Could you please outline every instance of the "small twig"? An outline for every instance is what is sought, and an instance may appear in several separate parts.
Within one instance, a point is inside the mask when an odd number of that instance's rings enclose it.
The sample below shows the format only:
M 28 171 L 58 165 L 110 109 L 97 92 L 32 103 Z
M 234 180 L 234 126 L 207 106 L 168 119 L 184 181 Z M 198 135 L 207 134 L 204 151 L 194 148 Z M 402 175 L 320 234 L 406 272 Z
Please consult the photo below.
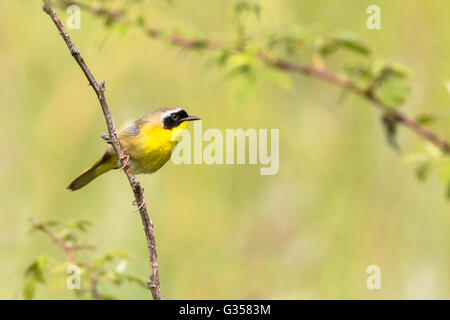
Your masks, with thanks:
M 111 146 L 113 142 L 111 140 L 107 134 L 103 133 L 102 132 L 101 137 L 107 144 L 111 144 Z
M 74 250 L 96 250 L 97 248 L 98 247 L 94 244 L 78 243 L 71 245 L 73 251 Z
M 44 224 L 39 222 L 32 217 L 30 217 L 29 220 L 33 228 L 38 228 L 48 235 L 65 253 L 66 254 L 67 262 L 70 264 L 74 263 L 74 255 L 73 253 L 74 247 L 68 244 Z
M 98 288 L 98 280 L 95 278 L 91 278 L 90 281 L 91 289 L 90 287 L 90 292 L 92 296 L 95 300 L 104 300 L 100 294 L 99 295 Z
M 77 6 L 81 9 L 95 15 L 103 17 L 109 19 L 113 21 L 120 21 L 122 18 L 122 12 L 120 11 L 114 11 L 105 9 L 91 5 L 82 3 L 77 1 L 63 0 L 58 0 L 60 4 L 66 7 L 68 7 L 72 5 L 76 5 Z
M 381 110 L 383 113 L 388 112 L 397 122 L 415 133 L 424 139 L 432 143 L 441 150 L 444 154 L 450 154 L 450 147 L 449 142 L 433 133 L 426 127 L 397 110 L 394 110 L 385 104 L 378 98 L 374 95 L 373 90 L 369 90 L 359 87 L 352 81 L 348 79 L 320 68 L 296 64 L 289 62 L 280 58 L 271 56 L 265 53 L 260 52 L 258 56 L 261 61 L 272 67 L 289 72 L 301 74 L 305 76 L 318 79 L 346 89 L 366 99 Z M 175 34 L 168 35 L 168 41 L 173 44 L 181 47 L 193 49 L 198 48 L 204 48 L 214 51 L 222 49 L 222 45 L 209 41 L 192 39 L 188 37 Z M 79 5 L 81 9 L 85 10 L 101 17 L 106 17 L 112 21 L 129 24 L 123 17 L 105 9 L 96 9 L 92 6 L 75 1 L 59 0 L 59 3 L 66 6 L 67 3 Z M 163 34 L 160 29 L 142 26 L 146 35 L 151 38 L 156 39 L 161 39 Z
M 143 194 L 143 190 L 139 183 L 136 179 L 130 167 L 125 160 L 127 156 L 124 152 L 119 140 L 115 127 L 111 113 L 104 94 L 105 90 L 105 81 L 98 83 L 85 62 L 79 51 L 71 39 L 51 5 L 49 0 L 44 0 L 44 4 L 43 8 L 52 20 L 66 44 L 72 55 L 82 70 L 96 94 L 100 103 L 106 122 L 110 141 L 113 148 L 121 162 L 124 171 L 127 177 L 134 194 L 136 203 L 140 205 L 139 210 L 144 231 L 147 239 L 147 243 L 149 254 L 150 272 L 151 270 L 150 279 L 148 282 L 148 286 L 152 294 L 153 298 L 158 300 L 162 299 L 160 289 L 159 272 L 158 268 L 156 244 L 155 242 L 153 221 L 149 219 Z
M 78 243 L 73 244 L 65 241 L 55 233 L 43 223 L 38 222 L 37 220 L 32 217 L 29 218 L 30 223 L 33 228 L 37 228 L 49 236 L 60 248 L 65 251 L 67 258 L 68 262 L 73 264 L 74 260 L 74 250 L 96 250 L 96 244 Z

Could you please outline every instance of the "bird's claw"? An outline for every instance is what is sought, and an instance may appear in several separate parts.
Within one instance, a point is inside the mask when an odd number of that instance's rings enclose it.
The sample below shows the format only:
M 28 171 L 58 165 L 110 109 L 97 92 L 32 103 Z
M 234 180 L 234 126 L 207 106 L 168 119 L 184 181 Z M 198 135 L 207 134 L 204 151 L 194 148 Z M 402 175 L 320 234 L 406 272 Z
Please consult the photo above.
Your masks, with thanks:
M 125 167 L 129 165 L 130 160 L 130 156 L 126 154 L 123 154 L 120 158 L 122 164 L 120 169 L 123 170 L 124 170 Z

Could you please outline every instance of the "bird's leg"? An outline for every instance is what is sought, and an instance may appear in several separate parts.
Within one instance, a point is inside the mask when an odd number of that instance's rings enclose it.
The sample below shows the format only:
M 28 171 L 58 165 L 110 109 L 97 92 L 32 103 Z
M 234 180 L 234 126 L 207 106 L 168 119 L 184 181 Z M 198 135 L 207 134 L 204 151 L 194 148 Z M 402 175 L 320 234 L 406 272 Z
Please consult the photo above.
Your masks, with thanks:
M 124 170 L 125 167 L 129 165 L 130 160 L 130 156 L 126 154 L 124 154 L 119 158 L 122 164 L 120 169 L 123 170 Z
M 121 157 L 119 157 L 121 163 L 124 162 L 121 165 L 120 169 L 123 170 L 124 170 L 125 167 L 129 165 L 130 161 L 130 156 L 124 153 Z M 107 144 L 113 145 L 113 143 L 109 136 L 107 134 L 103 133 L 101 136 L 102 139 L 106 141 Z

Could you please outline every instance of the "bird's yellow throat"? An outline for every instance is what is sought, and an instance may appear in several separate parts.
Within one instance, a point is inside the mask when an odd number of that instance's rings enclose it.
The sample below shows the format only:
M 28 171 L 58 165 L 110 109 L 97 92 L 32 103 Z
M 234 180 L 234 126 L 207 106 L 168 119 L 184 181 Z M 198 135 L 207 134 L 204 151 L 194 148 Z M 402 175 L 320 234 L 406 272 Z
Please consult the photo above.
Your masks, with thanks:
M 169 153 L 177 143 L 177 139 L 183 132 L 186 128 L 189 122 L 185 122 L 176 127 L 171 129 L 167 129 L 147 123 L 141 129 L 137 138 L 139 140 L 138 144 L 142 146 L 143 152 L 148 153 L 152 152 L 156 149 L 168 149 Z

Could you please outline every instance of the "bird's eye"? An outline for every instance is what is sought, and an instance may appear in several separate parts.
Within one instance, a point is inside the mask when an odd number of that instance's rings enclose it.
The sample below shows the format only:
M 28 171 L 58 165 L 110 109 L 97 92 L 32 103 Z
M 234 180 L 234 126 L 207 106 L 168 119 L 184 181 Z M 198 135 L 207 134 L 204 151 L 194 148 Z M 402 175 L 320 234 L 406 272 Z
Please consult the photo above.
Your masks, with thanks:
M 174 113 L 172 115 L 171 113 L 171 118 L 176 121 L 177 119 L 178 121 L 178 114 Z

